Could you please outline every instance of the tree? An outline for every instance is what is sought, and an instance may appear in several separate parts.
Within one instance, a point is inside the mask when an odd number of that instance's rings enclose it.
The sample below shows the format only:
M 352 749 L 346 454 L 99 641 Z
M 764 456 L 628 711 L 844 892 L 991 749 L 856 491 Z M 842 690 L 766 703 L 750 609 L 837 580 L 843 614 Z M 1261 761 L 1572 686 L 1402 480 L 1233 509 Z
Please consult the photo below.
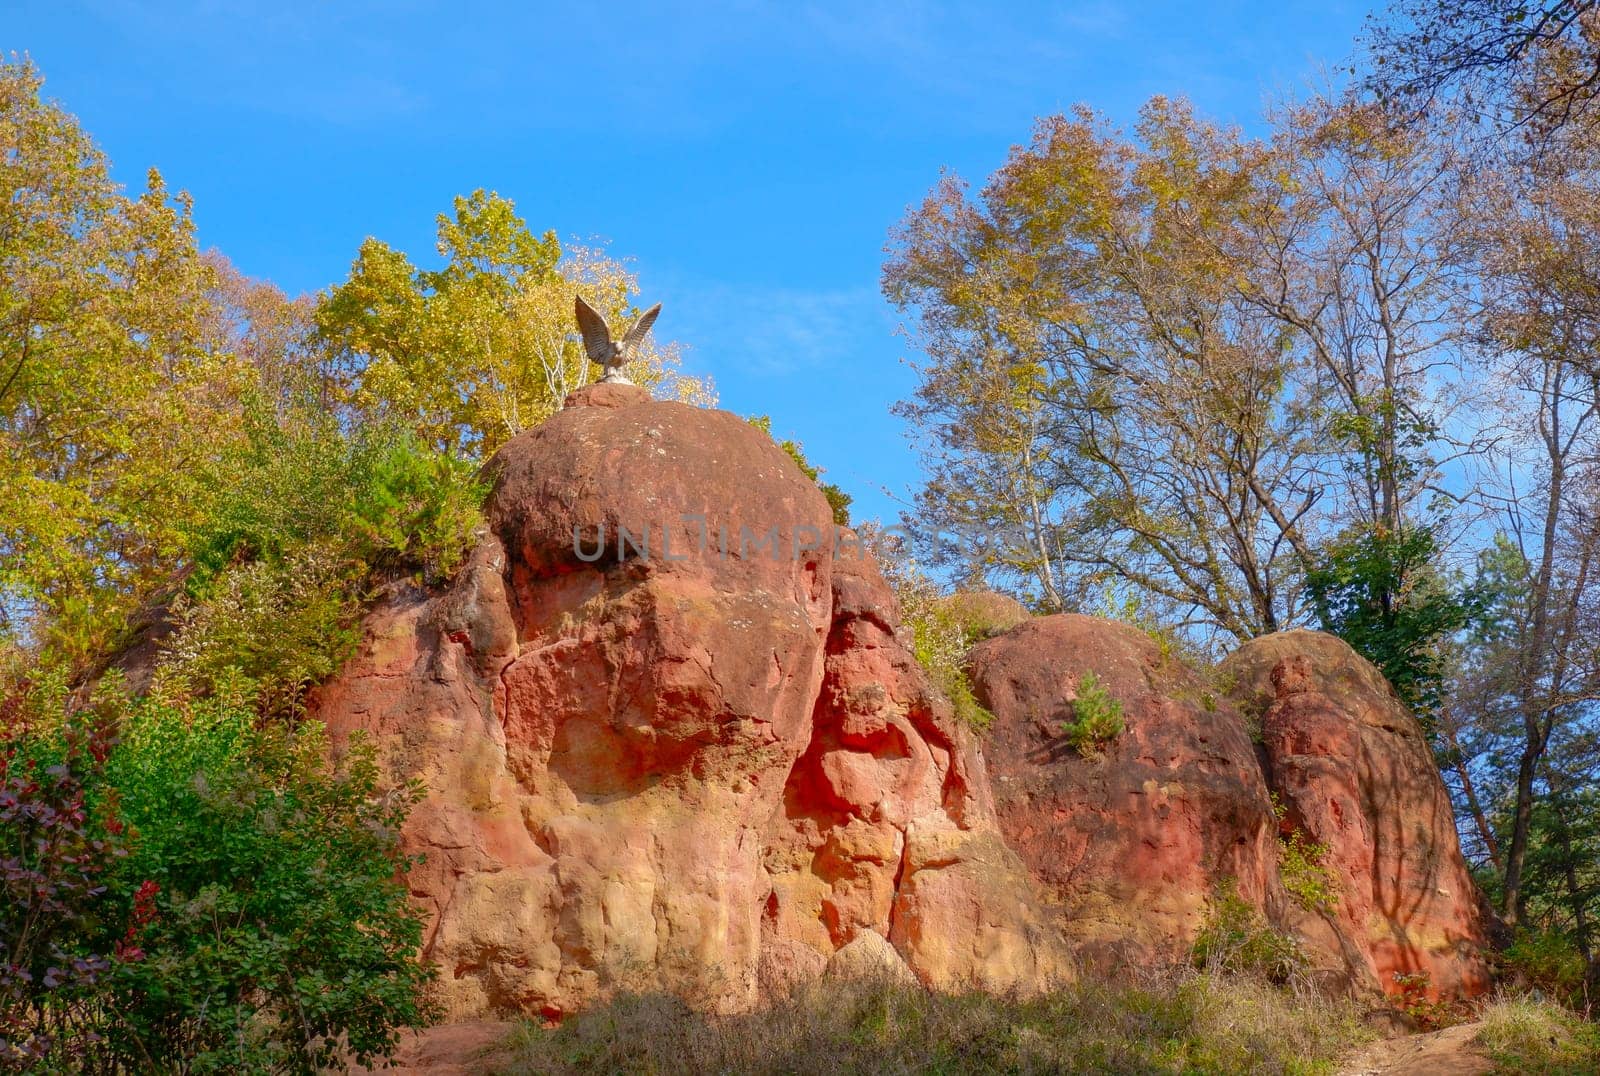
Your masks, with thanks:
M 352 371 L 354 406 L 368 414 L 394 416 L 412 425 L 426 444 L 466 458 L 487 457 L 503 442 L 558 410 L 566 393 L 591 381 L 596 372 L 578 342 L 572 312 L 574 295 L 580 293 L 609 319 L 620 322 L 634 315 L 635 278 L 620 264 L 590 249 L 563 250 L 553 231 L 536 237 L 508 199 L 481 190 L 455 199 L 453 214 L 439 215 L 437 252 L 445 261 L 439 270 L 418 269 L 404 254 L 371 237 L 363 243 L 347 281 L 325 294 L 314 316 L 322 343 L 345 359 Z M 677 348 L 647 342 L 630 376 L 638 383 L 693 402 L 710 401 L 707 384 L 679 373 Z
M 1487 112 L 1504 125 L 1556 129 L 1589 110 L 1600 90 L 1600 4 L 1594 0 L 1402 0 L 1384 15 L 1372 17 L 1368 41 L 1376 64 L 1370 80 L 1377 89 L 1420 111 L 1426 111 L 1441 94 L 1457 90 L 1471 107 Z M 1539 92 L 1525 93 L 1528 74 L 1536 68 L 1548 73 Z
M 926 521 L 964 529 L 979 540 L 963 543 L 964 574 L 1020 584 L 1043 608 L 1071 608 L 1111 585 L 1200 628 L 1245 638 L 1293 619 L 1299 602 L 1291 530 L 1312 500 L 1300 431 L 1306 413 L 1289 397 L 1283 335 L 1244 302 L 1235 283 L 1240 271 L 1224 235 L 1256 211 L 1265 149 L 1196 120 L 1185 106 L 1157 99 L 1145 109 L 1133 145 L 1086 111 L 1042 120 L 1031 145 L 1017 150 L 974 201 L 952 176 L 900 225 L 883 281 L 891 301 L 920 317 L 919 343 L 928 354 L 916 396 L 897 410 L 930 435 L 930 479 L 917 504 Z
M 1403 701 L 1429 728 L 1435 724 L 1443 698 L 1445 674 L 1443 644 L 1468 624 L 1474 612 L 1474 598 L 1453 588 L 1438 570 L 1438 546 L 1430 528 L 1410 526 L 1397 533 L 1362 530 L 1348 540 L 1328 546 L 1322 562 L 1307 572 L 1307 585 L 1322 628 L 1335 633 L 1380 669 Z
M 0 631 L 14 641 L 49 641 L 79 657 L 106 647 L 144 591 L 169 570 L 180 530 L 195 503 L 195 464 L 225 446 L 238 430 L 232 402 L 249 382 L 249 370 L 203 343 L 214 272 L 196 250 L 188 199 L 170 196 L 159 174 L 151 171 L 145 192 L 130 199 L 111 181 L 106 161 L 72 116 L 40 96 L 43 78 L 29 62 L 0 64 Z
M 220 252 L 208 251 L 203 257 L 212 270 L 204 332 L 205 345 L 215 353 L 230 354 L 250 370 L 253 395 L 282 420 L 292 411 L 310 408 L 334 415 L 348 390 L 346 373 L 316 335 L 316 297 L 304 295 L 291 299 L 275 284 L 245 276 Z
M 1468 697 L 1476 699 L 1492 750 L 1506 776 L 1503 898 L 1506 917 L 1517 924 L 1529 915 L 1528 858 L 1535 847 L 1541 804 L 1552 796 L 1551 753 L 1574 739 L 1594 735 L 1596 698 L 1600 698 L 1600 647 L 1596 643 L 1596 561 L 1600 540 L 1594 520 L 1600 517 L 1600 371 L 1593 358 L 1600 350 L 1600 202 L 1596 198 L 1596 149 L 1579 128 L 1570 126 L 1555 134 L 1543 153 L 1481 178 L 1476 188 L 1474 258 L 1482 283 L 1478 343 L 1492 359 L 1501 434 L 1498 459 L 1503 480 L 1483 494 L 1500 519 L 1504 549 L 1497 559 L 1502 606 L 1477 655 L 1477 671 L 1466 680 Z
M 961 572 L 1021 586 L 1044 608 L 1080 607 L 1105 590 L 1202 635 L 1245 639 L 1306 620 L 1305 571 L 1323 564 L 1326 542 L 1360 529 L 1409 527 L 1438 476 L 1432 450 L 1445 419 L 1429 373 L 1451 354 L 1441 322 L 1449 300 L 1449 243 L 1436 231 L 1450 192 L 1438 183 L 1450 165 L 1422 130 L 1398 124 L 1368 101 L 1320 98 L 1281 112 L 1270 144 L 1197 121 L 1187 107 L 1158 99 L 1147 106 L 1131 143 L 1086 112 L 1041 121 L 1032 145 L 1017 150 L 975 200 L 950 176 L 898 228 L 883 280 L 890 299 L 919 318 L 919 343 L 928 356 L 916 395 L 898 410 L 929 434 L 931 477 L 917 504 L 926 522 L 981 532 L 983 540 L 965 543 Z

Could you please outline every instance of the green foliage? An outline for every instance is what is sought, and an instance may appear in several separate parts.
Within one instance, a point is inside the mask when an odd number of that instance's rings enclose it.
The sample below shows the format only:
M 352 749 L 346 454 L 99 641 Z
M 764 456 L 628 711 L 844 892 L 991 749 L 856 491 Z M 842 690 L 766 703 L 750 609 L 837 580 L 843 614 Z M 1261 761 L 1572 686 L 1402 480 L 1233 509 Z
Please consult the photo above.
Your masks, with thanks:
M 1441 702 L 1442 676 L 1438 645 L 1449 635 L 1467 625 L 1478 603 L 1472 595 L 1455 592 L 1446 583 L 1437 563 L 1439 550 L 1431 528 L 1411 525 L 1396 532 L 1365 531 L 1325 547 L 1321 562 L 1307 568 L 1306 584 L 1322 628 L 1339 636 L 1382 671 L 1403 701 L 1425 722 L 1429 721 Z
M 777 443 L 791 458 L 806 477 L 815 482 L 829 503 L 835 525 L 848 526 L 850 522 L 849 506 L 854 499 L 839 486 L 821 481 L 822 469 L 810 463 L 804 454 L 802 444 L 792 439 L 786 439 Z M 772 437 L 771 421 L 769 416 L 751 416 L 747 421 Z
M 214 578 L 203 601 L 180 599 L 176 609 L 176 631 L 164 645 L 155 690 L 167 696 L 202 696 L 220 694 L 249 701 L 263 715 L 294 717 L 300 713 L 308 690 L 337 670 L 359 642 L 359 589 L 365 576 L 363 566 L 316 547 L 300 551 L 279 562 L 240 563 Z
M 977 698 L 966 670 L 966 654 L 981 636 L 982 622 L 970 622 L 961 603 L 942 593 L 934 583 L 913 564 L 898 557 L 895 550 L 884 550 L 879 561 L 900 605 L 902 624 L 911 631 L 913 653 L 935 687 L 951 701 L 956 717 L 979 732 L 993 722 L 993 715 Z
M 426 1020 L 420 993 L 429 972 L 416 959 L 422 924 L 398 875 L 411 865 L 399 851 L 399 827 L 417 792 L 380 790 L 372 749 L 358 743 L 337 767 L 327 761 L 327 746 L 318 725 L 258 724 L 251 712 L 214 701 L 181 710 L 145 703 L 127 715 L 122 743 L 108 761 L 106 777 L 132 838 L 113 885 L 119 901 L 154 887 L 153 911 L 130 939 L 139 955 L 125 955 L 112 978 L 117 1024 L 106 1031 L 111 1049 L 165 1068 L 184 1060 L 190 1071 L 317 1072 L 349 1053 L 367 1061 L 393 1050 L 398 1028 Z
M 1568 936 L 1556 930 L 1520 929 L 1511 943 L 1497 955 L 1502 977 L 1537 990 L 1563 1003 L 1576 1003 L 1581 996 L 1588 969 L 1588 962 L 1578 945 Z
M 1238 894 L 1236 883 L 1230 880 L 1222 885 L 1211 901 L 1206 920 L 1192 947 L 1192 960 L 1197 967 L 1261 978 L 1274 983 L 1287 983 L 1295 980 L 1307 968 L 1307 959 L 1296 940 L 1269 925 L 1261 914 Z
M 422 991 L 430 972 L 416 959 L 422 923 L 399 876 L 412 864 L 399 850 L 399 828 L 417 792 L 380 789 L 372 749 L 358 743 L 333 765 L 319 725 L 260 722 L 250 710 L 218 700 L 182 707 L 100 693 L 92 710 L 62 715 L 58 685 L 46 682 L 25 692 L 26 727 L 8 726 L 5 757 L 10 777 L 28 777 L 22 805 L 32 827 L 0 826 L 0 859 L 20 853 L 36 894 L 0 909 L 0 943 L 7 943 L 0 989 L 0 1070 L 26 1053 L 44 1057 L 47 1070 L 316 1073 L 350 1055 L 370 1062 L 393 1051 L 398 1029 L 429 1018 Z M 20 980 L 9 972 L 16 965 L 38 973 Z
M 1331 869 L 1323 863 L 1328 851 L 1324 845 L 1309 840 L 1301 830 L 1296 829 L 1279 839 L 1279 860 L 1280 874 L 1285 890 L 1306 910 L 1331 913 L 1336 909 L 1338 901 L 1337 880 Z
M 280 563 L 302 550 L 320 545 L 335 547 L 337 554 L 376 568 L 418 569 L 431 583 L 445 579 L 460 562 L 479 519 L 479 507 L 487 490 L 470 463 L 426 448 L 412 435 L 389 424 L 368 425 L 348 434 L 330 416 L 307 408 L 283 418 L 252 408 L 248 440 L 238 457 L 220 463 L 218 481 L 186 543 L 196 567 L 188 589 L 202 595 L 214 575 L 240 561 Z
M 492 1071 L 564 1074 L 630 1072 L 767 1076 L 796 1072 L 1038 1074 L 1090 1072 L 1196 1076 L 1272 1074 L 1331 1076 L 1342 1053 L 1371 1037 L 1353 1005 L 1292 994 L 1253 979 L 1193 971 L 1162 975 L 1131 975 L 1116 983 L 1085 979 L 1026 1000 L 980 992 L 945 993 L 891 983 L 831 981 L 802 987 L 769 1009 L 724 1018 L 696 1012 L 673 997 L 629 994 L 565 1020 L 553 1030 L 525 1022 L 509 1039 L 505 1066 L 485 1065 Z
M 171 194 L 153 170 L 142 193 L 131 197 L 112 181 L 108 162 L 73 116 L 42 96 L 43 76 L 29 61 L 0 62 L 0 636 L 53 647 L 83 664 L 117 641 L 145 590 L 169 572 L 180 526 L 191 517 L 200 482 L 194 462 L 211 459 L 238 434 L 230 402 L 250 378 L 246 364 L 205 347 L 206 295 L 214 274 L 197 250 L 188 199 Z
M 1280 828 L 1278 840 L 1278 859 L 1281 879 L 1285 889 L 1300 906 L 1308 911 L 1330 914 L 1335 911 L 1338 901 L 1338 884 L 1336 874 L 1324 864 L 1328 851 L 1325 845 L 1311 840 L 1302 829 L 1296 826 L 1285 832 Z M 1286 809 L 1276 792 L 1271 797 L 1274 814 L 1281 827 L 1286 817 Z
M 1546 1001 L 1525 997 L 1497 998 L 1478 1015 L 1483 1027 L 1475 1040 L 1495 1063 L 1495 1074 L 1541 1076 L 1586 1076 L 1600 1070 L 1600 1026 Z
M 1403 973 L 1397 972 L 1392 977 L 1398 992 L 1394 999 L 1395 1006 L 1415 1023 L 1422 1031 L 1432 1031 L 1453 1025 L 1462 1021 L 1464 1014 L 1460 1006 L 1445 998 L 1430 998 L 1431 976 L 1426 972 Z
M 372 237 L 362 244 L 347 280 L 323 296 L 315 312 L 318 340 L 355 370 L 351 401 L 361 414 L 398 421 L 431 448 L 454 455 L 484 459 L 515 434 L 537 424 L 560 407 L 567 393 L 589 382 L 597 370 L 579 340 L 573 315 L 574 297 L 580 293 L 619 330 L 638 313 L 631 304 L 638 282 L 623 264 L 586 249 L 563 250 L 553 230 L 537 236 L 508 199 L 481 189 L 454 199 L 452 213 L 438 215 L 436 251 L 445 263 L 437 271 L 419 267 L 405 254 Z M 678 373 L 678 354 L 651 338 L 639 350 L 627 373 L 637 383 L 691 402 L 710 401 L 709 385 Z
M 225 683 L 254 697 L 262 713 L 297 714 L 307 691 L 338 668 L 357 642 L 356 621 L 371 581 L 386 573 L 411 569 L 430 582 L 442 581 L 458 566 L 479 523 L 484 486 L 468 464 L 424 448 L 410 435 L 382 425 L 347 435 L 329 419 L 314 413 L 283 419 L 255 415 L 242 459 L 226 461 L 222 470 L 237 477 L 219 484 L 188 539 L 194 566 L 176 613 L 179 628 L 166 645 L 159 681 L 166 692 L 214 693 Z
M 1084 673 L 1078 684 L 1076 697 L 1072 703 L 1074 716 L 1072 720 L 1063 723 L 1063 731 L 1072 747 L 1085 757 L 1098 753 L 1103 746 L 1125 730 L 1125 721 L 1121 702 L 1110 695 L 1091 670 Z

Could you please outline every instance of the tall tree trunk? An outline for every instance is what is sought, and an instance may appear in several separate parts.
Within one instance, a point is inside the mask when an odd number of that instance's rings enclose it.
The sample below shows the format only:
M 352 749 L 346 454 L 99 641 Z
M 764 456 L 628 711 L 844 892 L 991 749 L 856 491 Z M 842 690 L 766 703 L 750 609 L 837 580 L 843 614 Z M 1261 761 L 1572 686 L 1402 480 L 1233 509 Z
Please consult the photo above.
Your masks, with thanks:
M 1484 812 L 1458 739 L 1455 715 L 1447 710 L 1442 716 L 1440 724 L 1446 737 L 1446 744 L 1452 758 L 1452 766 L 1461 782 L 1463 792 L 1477 832 L 1482 841 L 1496 871 L 1503 872 L 1504 868 L 1499 846 Z
M 1531 828 L 1535 771 L 1542 751 L 1536 744 L 1536 737 L 1530 732 L 1519 762 L 1511 842 L 1506 857 L 1502 914 L 1508 925 L 1515 927 L 1522 924 L 1524 910 L 1523 873 Z

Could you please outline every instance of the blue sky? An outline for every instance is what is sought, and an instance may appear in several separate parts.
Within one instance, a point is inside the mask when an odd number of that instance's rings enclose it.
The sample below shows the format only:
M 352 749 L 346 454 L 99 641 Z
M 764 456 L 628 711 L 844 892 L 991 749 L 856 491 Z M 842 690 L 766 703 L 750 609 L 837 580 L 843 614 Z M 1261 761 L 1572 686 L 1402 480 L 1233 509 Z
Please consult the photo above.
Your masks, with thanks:
M 201 242 L 294 293 L 342 280 L 361 239 L 372 234 L 422 259 L 431 255 L 435 217 L 456 194 L 484 186 L 512 198 L 533 226 L 585 241 L 601 238 L 640 273 L 643 303 L 666 303 L 657 332 L 687 345 L 686 366 L 715 378 L 724 408 L 772 415 L 775 434 L 799 438 L 814 461 L 857 498 L 858 518 L 892 518 L 919 480 L 915 448 L 888 406 L 912 390 L 911 351 L 877 285 L 887 231 L 947 168 L 980 183 L 1030 131 L 1034 118 L 1085 102 L 1124 122 L 1154 93 L 1188 96 L 1203 114 L 1251 127 L 1267 98 L 1300 88 L 1348 57 L 1367 8 L 1361 3 L 936 4 L 932 3 L 603 5 L 236 2 L 9 0 L 0 16 L 0 50 L 29 52 L 47 76 L 46 91 L 79 116 L 131 186 L 153 165 L 194 197 Z

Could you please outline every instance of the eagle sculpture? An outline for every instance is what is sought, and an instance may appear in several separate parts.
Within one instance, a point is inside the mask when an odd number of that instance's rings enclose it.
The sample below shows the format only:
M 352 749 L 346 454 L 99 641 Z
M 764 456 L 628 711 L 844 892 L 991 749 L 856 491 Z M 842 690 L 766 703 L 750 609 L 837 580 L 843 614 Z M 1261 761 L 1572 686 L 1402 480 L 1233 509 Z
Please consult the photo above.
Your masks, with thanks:
M 575 314 L 588 358 L 603 367 L 603 382 L 626 384 L 632 383 L 623 371 L 626 364 L 637 357 L 637 350 L 649 332 L 661 309 L 661 304 L 657 303 L 642 314 L 621 339 L 614 340 L 605 319 L 580 296 L 575 296 Z

